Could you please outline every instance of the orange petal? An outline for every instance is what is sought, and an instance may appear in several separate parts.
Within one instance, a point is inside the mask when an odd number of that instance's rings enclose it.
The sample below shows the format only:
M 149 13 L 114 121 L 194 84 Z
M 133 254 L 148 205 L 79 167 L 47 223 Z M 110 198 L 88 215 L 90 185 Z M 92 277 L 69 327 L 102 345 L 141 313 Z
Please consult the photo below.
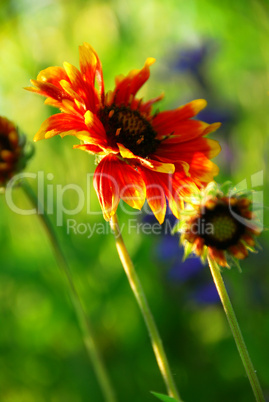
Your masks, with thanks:
M 220 127 L 221 123 L 217 123 L 209 124 L 202 121 L 196 120 L 185 120 L 181 121 L 176 124 L 170 121 L 165 124 L 162 129 L 154 126 L 154 119 L 153 121 L 153 128 L 158 132 L 157 138 L 163 141 L 164 144 L 174 144 L 181 143 L 193 140 L 201 136 L 204 136 L 215 130 Z
M 208 247 L 208 252 L 211 258 L 212 259 L 216 261 L 217 263 L 218 264 L 223 267 L 228 267 L 228 265 L 225 254 L 223 250 L 217 250 L 216 248 L 212 247 Z
M 101 100 L 104 101 L 104 84 L 103 79 L 102 66 L 99 58 L 96 52 L 89 44 L 85 42 L 82 46 L 79 47 L 80 62 L 80 66 L 81 72 L 83 76 L 84 81 L 94 86 L 95 82 L 96 77 L 99 87 L 99 91 L 101 95 Z
M 181 143 L 173 144 L 166 143 L 166 141 L 163 141 L 156 151 L 156 156 L 159 157 L 169 159 L 173 162 L 180 161 L 186 161 L 190 166 L 194 160 L 194 156 L 196 153 L 200 153 L 204 154 L 207 158 L 212 158 L 216 156 L 220 152 L 221 148 L 219 144 L 216 140 L 212 140 L 207 138 L 200 137 L 195 139 Z
M 120 199 L 122 199 L 133 208 L 141 209 L 145 200 L 145 183 L 137 171 L 114 155 L 109 154 L 103 158 L 97 167 L 94 176 L 94 182 L 93 182 L 105 219 L 108 220 L 114 215 L 117 209 Z
M 72 100 L 72 99 L 63 89 L 56 86 L 52 84 L 47 82 L 43 82 L 35 80 L 31 80 L 31 83 L 37 88 L 30 87 L 24 88 L 30 91 L 35 92 L 43 96 L 48 97 L 54 99 L 58 101 L 62 101 L 62 99 L 67 99 Z
M 155 58 L 148 58 L 145 63 L 144 67 L 139 70 L 133 70 L 125 77 L 121 76 L 117 77 L 115 81 L 116 85 L 114 92 L 114 102 L 118 105 L 124 104 L 128 105 L 131 97 L 136 95 L 137 92 L 148 79 L 150 75 L 150 71 L 149 67 L 155 62 Z
M 94 155 L 96 154 L 100 155 L 104 155 L 108 153 L 109 152 L 105 152 L 105 150 L 98 145 L 92 144 L 78 144 L 80 145 L 75 145 L 74 144 L 73 149 L 80 149 L 85 151 L 89 153 Z
M 171 163 L 162 162 L 151 159 L 147 159 L 139 158 L 140 164 L 145 167 L 151 170 L 162 173 L 173 174 L 175 171 L 175 165 Z
M 68 135 L 77 135 L 79 131 L 84 133 L 87 131 L 87 127 L 82 119 L 78 119 L 78 117 L 71 114 L 62 113 L 56 114 L 51 116 L 43 122 L 39 130 L 34 137 L 34 141 L 38 141 L 38 140 L 50 138 L 54 136 L 59 134 Z
M 60 81 L 63 80 L 68 80 L 68 77 L 64 69 L 64 68 L 55 66 L 57 67 L 49 67 L 41 71 L 40 72 L 37 77 L 37 81 L 39 81 L 45 83 L 49 83 L 54 85 L 60 88 Z
M 141 169 L 141 173 L 144 181 L 146 185 L 146 195 L 147 201 L 156 218 L 161 225 L 164 221 L 166 210 L 166 203 L 165 194 L 162 185 L 155 181 L 156 179 L 156 175 L 148 169 Z
M 89 85 L 88 83 L 84 81 L 81 73 L 76 67 L 69 63 L 65 62 L 64 63 L 64 67 L 67 74 L 71 83 L 71 86 L 74 92 L 76 92 L 84 101 L 87 110 L 88 109 L 92 111 L 92 112 L 96 112 L 97 108 L 98 103 L 99 105 L 99 100 L 94 87 L 93 85 Z
M 171 210 L 173 214 L 179 219 L 180 217 L 180 213 L 183 207 L 182 203 L 182 199 L 181 192 L 184 188 L 184 180 L 182 180 L 182 174 L 177 176 L 177 173 L 171 174 L 166 174 L 151 170 L 145 169 L 140 168 L 141 173 L 143 176 L 145 181 L 149 182 L 148 176 L 152 180 L 152 184 L 157 183 L 163 191 L 168 201 Z M 155 217 L 161 222 L 163 216 L 160 211 L 160 215 Z M 157 206 L 161 212 L 162 204 L 157 204 Z
M 193 117 L 203 109 L 208 103 L 203 99 L 199 99 L 191 102 L 176 109 L 167 111 L 161 112 L 156 115 L 153 120 L 153 126 L 157 132 L 166 131 L 172 133 L 178 123 Z
M 88 110 L 84 115 L 85 121 L 86 126 L 88 127 L 90 131 L 95 133 L 98 138 L 100 138 L 100 140 L 107 142 L 107 139 L 105 130 L 103 125 L 99 119 L 98 119 L 97 115 L 93 113 Z
M 245 259 L 248 255 L 248 251 L 244 244 L 243 244 L 239 242 L 239 243 L 234 246 L 229 247 L 228 251 L 236 258 L 239 259 Z

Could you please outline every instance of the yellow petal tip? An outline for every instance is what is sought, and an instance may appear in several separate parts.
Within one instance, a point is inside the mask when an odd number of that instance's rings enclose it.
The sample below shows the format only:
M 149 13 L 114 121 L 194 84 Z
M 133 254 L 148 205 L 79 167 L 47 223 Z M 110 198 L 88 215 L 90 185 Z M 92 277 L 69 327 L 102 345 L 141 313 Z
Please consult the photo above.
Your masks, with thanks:
M 149 66 L 155 63 L 156 59 L 152 57 L 151 57 L 147 58 L 145 65 L 146 64 L 148 66 Z
M 196 114 L 200 112 L 202 110 L 207 106 L 207 101 L 204 99 L 198 99 L 193 101 L 193 107 L 196 113 Z

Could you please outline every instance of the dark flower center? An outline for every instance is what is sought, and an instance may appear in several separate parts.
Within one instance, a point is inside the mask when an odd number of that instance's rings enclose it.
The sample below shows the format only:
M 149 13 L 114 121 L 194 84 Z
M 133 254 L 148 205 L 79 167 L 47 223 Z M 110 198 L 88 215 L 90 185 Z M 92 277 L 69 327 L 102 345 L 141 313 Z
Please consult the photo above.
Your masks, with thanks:
M 137 111 L 124 106 L 117 107 L 119 106 L 111 105 L 113 106 L 103 108 L 99 113 L 99 117 L 105 129 L 106 133 L 111 145 L 116 146 L 117 143 L 122 144 L 134 154 L 143 158 L 155 152 L 160 141 L 159 142 L 156 138 L 157 133 L 153 130 L 152 125 Z
M 240 238 L 245 232 L 245 225 L 240 221 L 241 215 L 239 210 L 236 206 L 232 208 L 226 205 L 218 204 L 213 210 L 205 208 L 203 212 L 197 222 L 197 228 L 199 236 L 203 238 L 207 246 L 214 247 L 221 250 L 224 250 L 233 245 L 236 245 Z
M 11 152 L 12 148 L 8 137 L 5 133 L 1 133 L 0 131 L 0 150 L 6 149 L 4 150 L 10 150 Z

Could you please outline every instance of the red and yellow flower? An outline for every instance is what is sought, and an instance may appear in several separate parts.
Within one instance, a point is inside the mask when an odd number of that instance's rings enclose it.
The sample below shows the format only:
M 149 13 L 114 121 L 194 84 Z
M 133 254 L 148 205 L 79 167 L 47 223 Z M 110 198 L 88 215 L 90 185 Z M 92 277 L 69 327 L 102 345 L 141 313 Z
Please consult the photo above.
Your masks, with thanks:
M 256 238 L 262 231 L 252 210 L 253 208 L 252 202 L 244 192 L 237 193 L 231 187 L 226 195 L 214 181 L 205 188 L 190 197 L 188 201 L 185 205 L 185 209 L 181 213 L 181 220 L 176 226 L 174 231 L 179 231 L 181 234 L 180 242 L 185 246 L 185 259 L 192 253 L 199 255 L 204 262 L 208 255 L 220 265 L 224 267 L 229 267 L 229 261 L 238 265 L 237 260 L 245 259 L 248 255 L 248 251 L 254 252 L 257 244 Z
M 61 113 L 53 115 L 44 122 L 35 137 L 35 141 L 56 136 L 74 135 L 84 143 L 73 147 L 98 155 L 99 163 L 94 174 L 94 186 L 106 220 L 115 214 L 120 198 L 134 208 L 141 209 L 146 199 L 159 222 L 163 222 L 166 210 L 166 198 L 174 215 L 178 217 L 182 200 L 185 194 L 189 193 L 191 186 L 198 187 L 212 180 L 218 172 L 217 166 L 210 160 L 219 153 L 220 149 L 218 142 L 204 137 L 219 127 L 219 123 L 209 125 L 201 121 L 192 119 L 202 109 L 206 106 L 206 101 L 199 99 L 173 110 L 155 113 L 152 112 L 152 105 L 163 98 L 161 96 L 146 102 L 137 97 L 137 92 L 148 79 L 150 74 L 150 67 L 154 62 L 154 58 L 148 58 L 143 68 L 139 70 L 133 70 L 126 76 L 116 76 L 114 91 L 105 92 L 101 62 L 95 50 L 85 42 L 79 49 L 80 55 L 80 70 L 68 63 L 64 63 L 64 67 L 50 67 L 40 72 L 35 80 L 30 80 L 34 87 L 26 88 L 46 97 L 45 103 L 59 108 Z

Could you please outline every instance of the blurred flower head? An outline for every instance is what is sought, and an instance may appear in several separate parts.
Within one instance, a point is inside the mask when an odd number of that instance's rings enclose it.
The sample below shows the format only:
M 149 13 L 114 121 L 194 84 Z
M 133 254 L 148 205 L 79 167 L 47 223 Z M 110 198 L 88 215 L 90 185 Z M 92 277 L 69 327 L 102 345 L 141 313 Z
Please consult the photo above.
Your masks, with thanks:
M 33 148 L 30 150 L 26 151 L 25 146 L 26 143 L 24 135 L 20 135 L 18 130 L 12 122 L 6 118 L 0 116 L 0 187 L 4 187 L 11 178 L 17 173 L 25 168 L 27 161 L 32 155 Z
M 36 80 L 31 81 L 34 87 L 26 88 L 46 97 L 46 103 L 59 108 L 61 113 L 52 116 L 45 121 L 36 135 L 35 140 L 50 138 L 58 134 L 63 137 L 67 135 L 74 135 L 84 143 L 73 146 L 98 156 L 98 164 L 94 177 L 94 186 L 102 208 L 105 220 L 109 220 L 116 211 L 121 198 L 133 208 L 141 209 L 146 199 L 159 222 L 163 222 L 166 210 L 166 198 L 174 215 L 179 217 L 180 205 L 185 194 L 189 194 L 192 185 L 196 188 L 212 180 L 218 172 L 218 168 L 210 159 L 217 155 L 220 150 L 218 142 L 204 137 L 219 127 L 219 123 L 209 124 L 191 118 L 207 105 L 205 100 L 196 100 L 174 110 L 164 112 L 152 113 L 152 105 L 164 97 L 161 96 L 146 102 L 136 96 L 138 91 L 149 78 L 151 65 L 155 60 L 149 57 L 141 70 L 133 70 L 126 76 L 116 77 L 114 90 L 105 93 L 101 63 L 95 50 L 86 42 L 80 48 L 80 70 L 68 63 L 64 63 L 64 67 L 50 67 L 40 72 Z
M 186 47 L 176 52 L 176 56 L 173 61 L 172 66 L 174 70 L 182 72 L 189 72 L 195 75 L 197 72 L 206 61 L 210 57 L 216 52 L 217 48 L 217 44 L 213 41 L 207 40 L 202 43 L 201 45 L 193 47 Z
M 252 210 L 252 202 L 248 197 L 246 192 L 237 193 L 231 188 L 226 195 L 215 182 L 208 184 L 206 188 L 193 195 L 188 201 L 182 214 L 181 221 L 176 225 L 175 230 L 181 231 L 181 241 L 184 245 L 186 258 L 192 251 L 203 259 L 204 261 L 208 255 L 218 263 L 219 265 L 229 267 L 229 260 L 236 262 L 247 257 L 249 251 L 255 251 L 256 237 L 262 232 L 255 220 L 255 216 Z
M 168 205 L 166 216 L 164 222 L 160 227 L 159 236 L 155 237 L 155 241 L 158 237 L 157 243 L 153 243 L 152 256 L 153 260 L 165 270 L 167 274 L 165 278 L 165 282 L 168 282 L 171 286 L 176 287 L 179 291 L 178 296 L 199 307 L 202 305 L 214 304 L 219 302 L 219 296 L 210 276 L 208 278 L 206 268 L 198 256 L 193 255 L 193 257 L 182 261 L 184 253 L 183 249 L 178 246 L 178 238 L 171 233 L 172 229 L 175 225 L 177 220 L 176 219 L 171 212 Z M 157 224 L 156 220 L 152 214 L 147 214 L 142 218 L 143 223 L 155 225 Z

